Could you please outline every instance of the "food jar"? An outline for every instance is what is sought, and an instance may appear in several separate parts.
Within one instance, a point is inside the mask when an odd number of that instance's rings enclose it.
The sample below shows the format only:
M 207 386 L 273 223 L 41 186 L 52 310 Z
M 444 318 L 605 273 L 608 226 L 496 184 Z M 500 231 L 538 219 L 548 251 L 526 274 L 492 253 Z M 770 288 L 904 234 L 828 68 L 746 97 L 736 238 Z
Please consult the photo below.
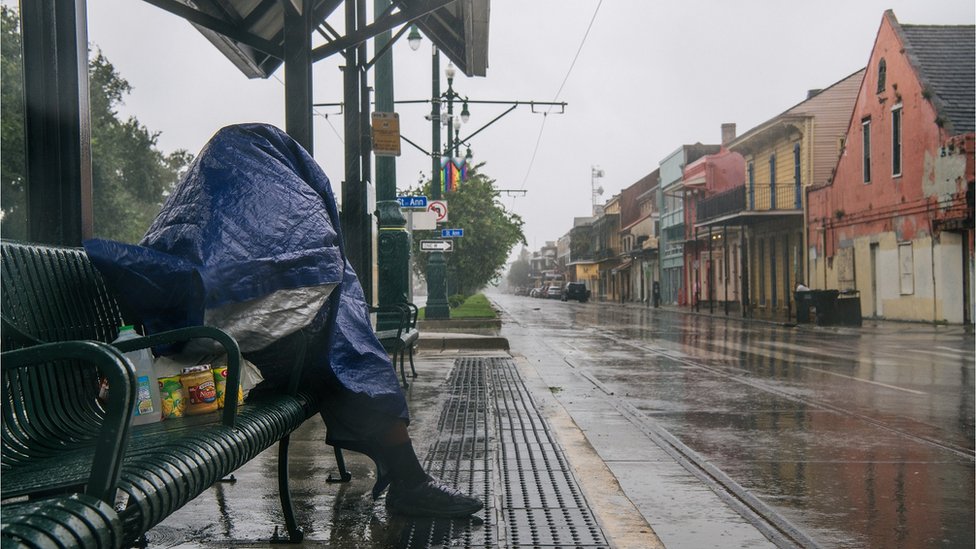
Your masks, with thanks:
M 183 368 L 180 380 L 184 390 L 185 410 L 185 415 L 197 415 L 216 411 L 218 407 L 216 386 L 213 374 L 208 364 Z

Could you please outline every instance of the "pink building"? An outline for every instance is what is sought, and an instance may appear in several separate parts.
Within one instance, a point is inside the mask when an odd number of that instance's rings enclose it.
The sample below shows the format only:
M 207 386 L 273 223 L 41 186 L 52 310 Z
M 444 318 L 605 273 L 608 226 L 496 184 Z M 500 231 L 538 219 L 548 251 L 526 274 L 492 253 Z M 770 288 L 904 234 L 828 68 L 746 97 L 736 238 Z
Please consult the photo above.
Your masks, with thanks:
M 973 267 L 974 101 L 976 75 L 973 26 L 901 25 L 890 10 L 885 13 L 859 91 L 833 179 L 809 189 L 807 197 L 808 278 L 810 287 L 860 291 L 862 314 L 870 317 L 953 323 L 973 323 Z
M 696 226 L 698 219 L 697 205 L 703 200 L 720 194 L 743 184 L 745 173 L 745 161 L 741 154 L 723 148 L 717 153 L 704 156 L 686 166 L 683 171 L 684 206 L 686 235 L 685 256 L 685 271 L 690 277 L 688 303 L 692 306 L 715 308 L 736 309 L 740 297 L 738 253 L 737 249 L 740 237 L 739 227 L 713 229 L 709 228 L 701 229 Z M 735 138 L 735 124 L 723 124 L 723 145 Z

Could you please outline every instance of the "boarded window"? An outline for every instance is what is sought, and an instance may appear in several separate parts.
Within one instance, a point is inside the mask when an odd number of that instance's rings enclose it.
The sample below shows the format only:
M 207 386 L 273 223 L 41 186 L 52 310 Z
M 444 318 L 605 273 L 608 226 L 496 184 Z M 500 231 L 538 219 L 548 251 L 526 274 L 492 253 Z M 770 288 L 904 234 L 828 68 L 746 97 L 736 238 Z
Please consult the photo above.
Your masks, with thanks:
M 855 289 L 854 247 L 848 247 L 839 249 L 835 260 L 837 267 L 838 285 L 840 290 L 848 290 Z
M 911 243 L 904 243 L 898 245 L 900 282 L 900 293 L 903 295 L 909 295 L 914 293 L 914 270 L 913 249 Z

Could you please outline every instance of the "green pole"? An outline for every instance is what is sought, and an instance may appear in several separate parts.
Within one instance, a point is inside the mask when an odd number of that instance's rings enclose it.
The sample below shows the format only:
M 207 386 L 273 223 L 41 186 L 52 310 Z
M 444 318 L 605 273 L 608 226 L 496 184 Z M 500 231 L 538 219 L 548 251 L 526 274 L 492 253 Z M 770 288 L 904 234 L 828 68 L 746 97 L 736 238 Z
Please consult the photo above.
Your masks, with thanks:
M 446 268 L 444 254 L 439 251 L 430 252 L 426 272 L 428 295 L 425 315 L 426 319 L 448 319 L 450 315 L 446 292 Z M 441 147 L 440 138 L 440 52 L 434 45 L 432 59 L 432 107 L 431 111 L 432 133 L 432 189 L 431 198 L 438 201 L 441 197 L 441 188 L 440 151 Z
M 409 277 L 410 237 L 406 228 L 406 221 L 396 201 L 397 192 L 395 156 L 375 156 L 375 169 L 377 200 L 376 207 L 379 228 L 377 258 L 378 274 L 378 302 L 381 307 L 391 306 L 409 301 Z M 374 66 L 375 108 L 377 112 L 394 112 L 393 51 L 389 50 L 378 58 Z M 399 321 L 398 315 L 381 313 L 377 319 L 377 330 L 396 329 Z M 374 51 L 381 51 L 391 39 L 392 33 L 388 31 L 377 35 L 374 41 Z M 384 13 L 391 4 L 391 0 L 374 0 L 374 13 Z

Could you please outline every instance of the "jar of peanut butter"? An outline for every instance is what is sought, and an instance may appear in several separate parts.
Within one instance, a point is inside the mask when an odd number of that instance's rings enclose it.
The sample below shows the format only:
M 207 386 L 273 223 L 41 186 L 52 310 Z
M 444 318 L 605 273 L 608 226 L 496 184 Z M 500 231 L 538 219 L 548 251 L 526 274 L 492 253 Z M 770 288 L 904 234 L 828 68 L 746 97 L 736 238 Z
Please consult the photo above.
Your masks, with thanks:
M 209 365 L 201 365 L 183 368 L 180 377 L 180 381 L 184 388 L 185 410 L 185 415 L 197 415 L 216 411 L 218 407 L 216 387 L 214 377 Z

